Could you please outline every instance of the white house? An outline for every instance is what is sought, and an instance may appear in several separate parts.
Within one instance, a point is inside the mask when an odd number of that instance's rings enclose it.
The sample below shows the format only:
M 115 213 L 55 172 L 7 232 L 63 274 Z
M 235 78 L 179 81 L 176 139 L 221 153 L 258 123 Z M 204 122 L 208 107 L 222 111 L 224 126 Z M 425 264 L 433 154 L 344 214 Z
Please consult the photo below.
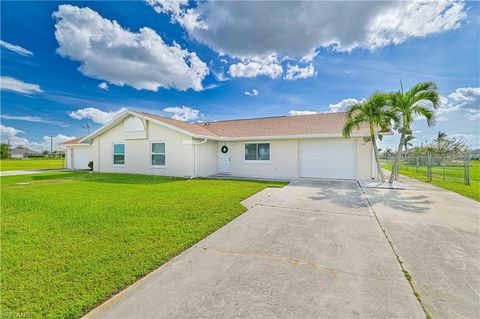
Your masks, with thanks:
M 190 123 L 141 112 L 127 110 L 117 115 L 113 120 L 87 136 L 66 142 L 66 164 L 68 169 L 85 169 L 92 160 L 94 171 L 189 177 L 208 176 L 219 174 L 257 178 L 291 179 L 299 177 L 306 177 L 367 180 L 376 178 L 376 172 L 372 144 L 364 141 L 363 137 L 369 135 L 366 126 L 354 132 L 349 140 L 342 137 L 342 130 L 345 120 L 345 113 L 330 113 L 307 115 L 219 121 L 205 123 Z

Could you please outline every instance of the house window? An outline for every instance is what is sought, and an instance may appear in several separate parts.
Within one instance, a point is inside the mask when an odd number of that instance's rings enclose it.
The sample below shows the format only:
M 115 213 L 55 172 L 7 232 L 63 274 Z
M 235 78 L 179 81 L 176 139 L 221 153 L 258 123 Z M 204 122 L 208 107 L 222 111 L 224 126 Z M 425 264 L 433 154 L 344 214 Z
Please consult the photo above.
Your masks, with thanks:
M 124 165 L 125 163 L 125 144 L 113 144 L 113 164 L 116 165 Z
M 252 143 L 250 144 L 245 144 L 245 160 L 248 161 L 269 161 L 270 159 L 270 143 Z
M 151 165 L 154 166 L 165 166 L 166 159 L 165 150 L 165 143 L 161 142 L 154 142 L 156 143 L 151 143 Z

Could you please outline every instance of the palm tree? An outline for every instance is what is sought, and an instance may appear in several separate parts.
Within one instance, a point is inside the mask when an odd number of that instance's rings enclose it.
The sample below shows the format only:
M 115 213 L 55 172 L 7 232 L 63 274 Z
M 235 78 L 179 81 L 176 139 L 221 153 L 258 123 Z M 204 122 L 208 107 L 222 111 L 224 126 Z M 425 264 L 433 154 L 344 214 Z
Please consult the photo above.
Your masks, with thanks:
M 396 124 L 401 135 L 399 144 L 391 174 L 389 180 L 390 185 L 397 173 L 402 148 L 405 142 L 405 136 L 412 134 L 411 125 L 415 118 L 422 117 L 426 119 L 428 126 L 434 125 L 435 121 L 434 112 L 429 108 L 426 105 L 429 101 L 435 109 L 440 103 L 440 97 L 438 92 L 438 88 L 435 82 L 423 82 L 417 84 L 406 92 L 403 92 L 403 87 L 401 83 L 401 91 L 396 92 L 391 94 L 390 101 L 390 105 L 398 114 L 398 121 Z
M 440 151 L 444 143 L 447 138 L 447 134 L 443 132 L 439 131 L 437 135 L 437 138 L 433 140 L 437 145 L 437 149 Z
M 367 124 L 369 129 L 370 136 L 364 140 L 372 142 L 377 166 L 378 173 L 382 182 L 384 182 L 385 178 L 380 164 L 379 155 L 376 139 L 378 134 L 380 140 L 382 136 L 377 131 L 379 127 L 383 131 L 387 131 L 392 120 L 396 120 L 396 113 L 391 110 L 388 106 L 388 101 L 389 95 L 381 92 L 375 92 L 367 101 L 355 104 L 349 107 L 346 112 L 346 121 L 343 128 L 343 136 L 348 139 L 354 129 L 360 129 L 361 124 Z
M 416 136 L 414 136 L 410 134 L 409 134 L 405 136 L 404 143 L 405 154 L 407 154 L 408 150 L 408 146 L 413 147 L 413 144 L 409 142 L 411 141 L 416 138 L 414 137 Z

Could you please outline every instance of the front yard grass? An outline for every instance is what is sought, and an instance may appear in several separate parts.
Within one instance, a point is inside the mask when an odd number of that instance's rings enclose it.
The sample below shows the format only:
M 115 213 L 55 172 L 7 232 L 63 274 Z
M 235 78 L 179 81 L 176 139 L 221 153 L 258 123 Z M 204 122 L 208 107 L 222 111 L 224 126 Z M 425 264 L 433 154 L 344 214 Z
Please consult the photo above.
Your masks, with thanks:
M 400 166 L 400 174 L 420 180 L 434 185 L 438 187 L 452 191 L 480 202 L 480 160 L 470 160 L 470 186 L 463 184 L 463 168 L 447 168 L 445 173 L 446 177 L 445 181 L 442 177 L 443 172 L 442 168 L 436 167 L 433 170 L 433 175 L 431 183 L 427 179 L 427 166 L 419 167 L 418 172 L 416 172 L 415 167 L 410 167 Z M 391 163 L 384 163 L 383 167 L 388 170 L 391 170 Z
M 199 179 L 189 180 L 174 178 L 137 175 L 72 172 L 54 172 L 36 175 L 3 177 L 1 181 L 1 239 L 2 247 L 1 270 L 1 312 L 3 317 L 35 317 L 78 318 L 120 290 L 161 265 L 238 216 L 246 210 L 240 201 L 269 186 L 281 187 L 286 184 L 278 182 Z
M 59 169 L 65 167 L 65 159 L 56 159 L 34 158 L 30 158 L 28 159 L 4 159 L 0 160 L 0 171 L 20 170 L 35 169 Z

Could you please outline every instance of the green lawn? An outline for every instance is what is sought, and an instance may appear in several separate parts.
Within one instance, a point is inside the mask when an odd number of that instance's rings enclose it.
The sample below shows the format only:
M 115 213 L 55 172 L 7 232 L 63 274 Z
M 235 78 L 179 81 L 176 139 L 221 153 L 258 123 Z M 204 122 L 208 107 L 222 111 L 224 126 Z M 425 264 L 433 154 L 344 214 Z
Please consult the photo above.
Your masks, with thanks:
M 400 174 L 420 180 L 457 193 L 475 200 L 480 201 L 480 161 L 476 160 L 472 160 L 470 163 L 470 179 L 472 185 L 468 186 L 463 183 L 463 177 L 464 171 L 463 167 L 454 167 L 446 168 L 445 172 L 446 178 L 443 180 L 443 168 L 439 167 L 434 167 L 432 170 L 432 182 L 427 182 L 427 166 L 422 166 L 417 169 L 414 167 L 409 167 L 401 166 L 400 170 Z M 388 170 L 391 170 L 391 163 L 384 163 L 383 167 Z
M 65 163 L 64 159 L 55 159 L 35 158 L 23 159 L 25 160 L 17 159 L 4 159 L 0 160 L 0 170 L 3 171 L 17 170 L 38 169 L 56 169 L 65 167 Z
M 36 317 L 77 318 L 112 295 L 164 263 L 241 214 L 246 210 L 239 201 L 269 186 L 282 186 L 286 183 L 255 181 L 243 181 L 200 179 L 188 180 L 164 177 L 122 174 L 91 174 L 87 172 L 54 172 L 36 175 L 3 177 L 1 181 L 1 241 L 2 245 L 1 272 L 1 314 L 6 317 Z

